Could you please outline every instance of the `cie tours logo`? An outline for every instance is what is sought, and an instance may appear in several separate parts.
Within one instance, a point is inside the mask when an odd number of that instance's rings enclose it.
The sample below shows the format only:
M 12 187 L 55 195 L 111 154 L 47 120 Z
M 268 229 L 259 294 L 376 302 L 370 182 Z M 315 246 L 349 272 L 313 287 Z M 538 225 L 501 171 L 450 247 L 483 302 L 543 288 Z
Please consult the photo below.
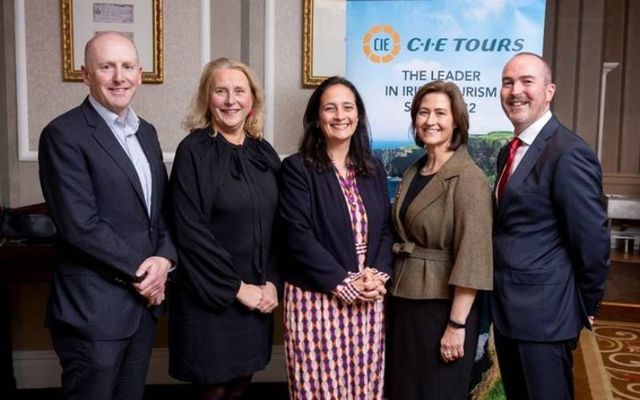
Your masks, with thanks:
M 366 57 L 373 63 L 387 63 L 391 61 L 399 54 L 401 45 L 399 34 L 389 25 L 375 25 L 369 29 L 363 37 L 363 51 Z
M 453 38 L 443 37 L 439 38 L 421 37 L 412 37 L 407 42 L 405 50 L 409 52 L 441 53 L 446 51 L 459 52 L 516 52 L 524 50 L 525 38 L 479 38 L 467 37 Z M 380 24 L 371 27 L 364 35 L 362 41 L 363 54 L 373 63 L 380 64 L 389 63 L 399 55 L 402 46 L 399 34 L 390 25 Z

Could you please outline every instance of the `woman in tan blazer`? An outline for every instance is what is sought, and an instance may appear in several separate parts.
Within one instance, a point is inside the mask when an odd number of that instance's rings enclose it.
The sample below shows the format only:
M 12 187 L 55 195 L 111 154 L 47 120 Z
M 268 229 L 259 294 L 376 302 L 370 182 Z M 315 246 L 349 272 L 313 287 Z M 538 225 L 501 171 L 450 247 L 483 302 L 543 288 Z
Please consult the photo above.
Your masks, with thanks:
M 435 81 L 422 87 L 415 95 L 411 108 L 412 128 L 416 144 L 426 149 L 426 155 L 407 169 L 397 192 L 392 211 L 392 219 L 399 241 L 394 244 L 395 261 L 389 301 L 388 387 L 390 399 L 466 399 L 478 339 L 479 315 L 476 299 L 477 290 L 492 290 L 491 192 L 485 175 L 468 155 L 467 148 L 469 122 L 465 103 L 457 86 L 451 82 Z

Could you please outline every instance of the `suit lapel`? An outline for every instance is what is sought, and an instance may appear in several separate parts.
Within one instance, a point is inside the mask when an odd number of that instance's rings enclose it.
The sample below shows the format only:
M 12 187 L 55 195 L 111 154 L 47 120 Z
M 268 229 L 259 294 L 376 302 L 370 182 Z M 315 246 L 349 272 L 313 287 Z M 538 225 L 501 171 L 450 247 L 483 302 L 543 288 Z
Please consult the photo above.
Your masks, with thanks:
M 121 169 L 132 185 L 139 199 L 146 209 L 146 206 L 140 180 L 134 166 L 122 147 L 118 142 L 113 133 L 101 116 L 97 113 L 86 99 L 82 106 L 89 125 L 95 128 L 92 135 L 109 156 L 113 159 L 117 166 Z
M 406 226 L 410 227 L 413 222 L 420 213 L 447 192 L 447 186 L 444 182 L 455 176 L 459 175 L 462 168 L 472 161 L 468 154 L 466 145 L 461 145 L 430 181 L 415 198 L 409 206 L 405 218 Z M 417 171 L 420 162 L 424 163 L 425 157 L 412 166 L 413 174 L 411 180 Z M 406 191 L 411 181 L 407 181 Z
M 154 144 L 153 135 L 152 135 L 149 127 L 141 121 L 137 134 L 138 140 L 150 166 L 152 185 L 151 204 L 150 217 L 156 216 L 159 211 L 158 206 L 161 205 L 158 183 L 161 182 L 164 166 L 162 163 L 162 158 L 159 158 Z
M 504 192 L 504 197 L 500 207 L 502 215 L 503 210 L 507 207 L 513 193 L 517 191 L 523 183 L 526 178 L 539 160 L 541 154 L 546 146 L 547 140 L 552 136 L 556 129 L 558 124 L 556 119 L 553 116 L 542 129 L 533 142 L 523 158 L 507 182 Z
M 497 167 L 496 176 L 500 175 L 504 167 L 506 160 L 506 158 L 508 143 L 500 149 L 498 154 L 497 161 Z
M 410 227 L 414 220 L 422 210 L 423 210 L 445 193 L 444 176 L 440 170 L 415 198 L 411 203 L 407 209 L 405 220 L 407 222 L 406 226 Z
M 505 165 L 508 145 L 508 143 L 500 149 L 497 157 L 496 172 L 494 185 L 493 192 L 493 197 L 494 211 L 498 210 L 499 206 L 497 199 L 497 195 L 498 185 L 500 181 L 501 175 Z

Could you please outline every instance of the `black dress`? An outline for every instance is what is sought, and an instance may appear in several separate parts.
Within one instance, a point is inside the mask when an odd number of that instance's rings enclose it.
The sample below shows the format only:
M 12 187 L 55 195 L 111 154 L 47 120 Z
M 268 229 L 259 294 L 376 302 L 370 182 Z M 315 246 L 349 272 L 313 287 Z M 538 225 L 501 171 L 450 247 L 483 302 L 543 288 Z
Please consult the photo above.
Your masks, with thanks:
M 242 145 L 230 144 L 222 135 L 212 136 L 210 129 L 195 130 L 182 141 L 177 150 L 170 181 L 175 235 L 179 256 L 169 295 L 169 331 L 170 375 L 179 380 L 204 384 L 222 383 L 234 378 L 249 375 L 264 368 L 270 360 L 273 322 L 272 315 L 249 310 L 235 299 L 241 281 L 261 285 L 268 281 L 278 285 L 279 280 L 272 250 L 278 197 L 276 176 L 280 163 L 278 155 L 268 142 L 255 140 L 247 137 Z

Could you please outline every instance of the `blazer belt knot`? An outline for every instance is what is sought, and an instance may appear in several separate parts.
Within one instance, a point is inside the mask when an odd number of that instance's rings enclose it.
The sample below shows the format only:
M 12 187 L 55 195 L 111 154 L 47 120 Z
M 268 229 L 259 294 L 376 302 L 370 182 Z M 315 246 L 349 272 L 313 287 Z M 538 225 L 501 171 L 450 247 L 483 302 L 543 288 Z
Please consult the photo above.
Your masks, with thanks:
M 421 247 L 412 242 L 395 242 L 392 248 L 394 254 L 401 256 L 446 262 L 451 262 L 453 259 L 449 250 L 445 250 Z

